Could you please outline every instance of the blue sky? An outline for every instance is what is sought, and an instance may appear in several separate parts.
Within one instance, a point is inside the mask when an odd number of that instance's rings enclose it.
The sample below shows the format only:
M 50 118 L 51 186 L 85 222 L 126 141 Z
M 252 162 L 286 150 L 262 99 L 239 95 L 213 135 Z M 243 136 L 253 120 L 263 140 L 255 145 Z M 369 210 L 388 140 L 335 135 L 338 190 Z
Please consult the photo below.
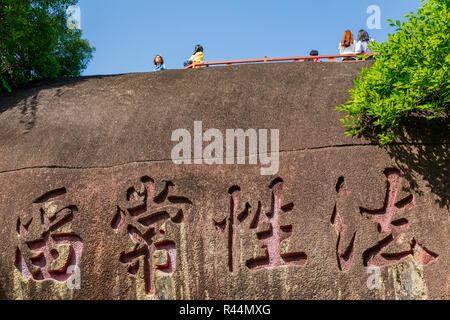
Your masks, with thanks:
M 379 41 L 385 41 L 389 32 L 393 32 L 393 28 L 388 26 L 387 19 L 402 19 L 406 13 L 417 10 L 421 5 L 421 0 L 350 0 L 346 1 L 328 0 L 317 1 L 289 0 L 270 1 L 264 0 L 240 0 L 208 1 L 198 0 L 192 1 L 170 0 L 159 1 L 143 0 L 79 0 L 81 11 L 81 25 L 84 35 L 97 50 L 84 75 L 110 74 L 153 71 L 153 57 L 159 53 L 164 57 L 165 65 L 170 69 L 181 69 L 183 62 L 192 55 L 195 44 L 200 43 L 205 47 L 205 61 L 214 61 L 271 57 L 305 56 L 313 49 L 319 50 L 320 54 L 335 54 L 344 31 L 349 28 L 355 34 L 362 28 L 367 29 L 367 20 L 370 15 L 366 12 L 369 5 L 378 5 L 381 10 L 381 29 L 368 30 L 371 37 Z

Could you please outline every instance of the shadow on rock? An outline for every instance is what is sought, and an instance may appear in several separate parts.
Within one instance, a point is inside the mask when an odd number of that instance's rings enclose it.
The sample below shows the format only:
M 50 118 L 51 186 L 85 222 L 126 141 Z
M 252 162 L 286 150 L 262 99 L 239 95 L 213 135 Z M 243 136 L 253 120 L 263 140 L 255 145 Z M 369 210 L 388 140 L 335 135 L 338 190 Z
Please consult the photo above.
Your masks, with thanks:
M 86 80 L 94 78 L 100 79 L 111 76 L 92 76 L 88 77 L 66 78 L 48 80 L 44 80 L 30 83 L 23 87 L 15 89 L 11 94 L 6 92 L 0 93 L 0 118 L 2 113 L 15 107 L 20 108 L 22 117 L 20 122 L 25 126 L 24 133 L 30 132 L 34 127 L 37 120 L 37 114 L 39 103 L 39 93 L 43 90 L 57 88 L 57 95 L 63 93 L 63 88 L 66 89 Z
M 445 115 L 438 119 L 429 120 L 424 116 L 417 116 L 411 117 L 402 124 L 397 133 L 399 139 L 394 143 L 384 147 L 399 168 L 403 171 L 405 178 L 409 181 L 412 191 L 419 195 L 423 195 L 423 190 L 420 190 L 416 180 L 417 175 L 421 175 L 427 186 L 439 198 L 436 202 L 442 207 L 450 208 L 450 181 L 449 174 L 450 162 L 449 158 L 450 152 L 449 135 L 450 131 L 448 126 L 450 122 L 449 116 Z M 373 130 L 370 132 L 365 132 L 362 136 L 368 139 L 373 143 L 378 143 L 377 132 Z

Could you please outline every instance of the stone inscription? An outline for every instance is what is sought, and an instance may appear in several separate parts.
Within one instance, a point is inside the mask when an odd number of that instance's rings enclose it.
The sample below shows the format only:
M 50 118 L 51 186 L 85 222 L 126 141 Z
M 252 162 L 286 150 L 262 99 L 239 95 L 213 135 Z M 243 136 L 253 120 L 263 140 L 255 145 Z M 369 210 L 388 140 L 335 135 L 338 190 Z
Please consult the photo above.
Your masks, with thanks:
M 254 270 L 270 267 L 277 267 L 285 265 L 293 265 L 302 266 L 306 264 L 307 260 L 307 254 L 303 252 L 290 252 L 283 249 L 282 242 L 289 241 L 293 231 L 293 225 L 280 225 L 280 215 L 289 214 L 294 210 L 294 202 L 283 204 L 282 200 L 283 188 L 283 180 L 277 177 L 269 186 L 271 198 L 271 208 L 267 209 L 261 206 L 261 201 L 257 201 L 257 206 L 253 217 L 250 217 L 251 204 L 247 203 L 241 209 L 241 190 L 239 186 L 234 186 L 229 189 L 230 198 L 230 216 L 220 221 L 213 221 L 217 229 L 223 232 L 227 231 L 228 249 L 228 265 L 230 272 L 234 272 L 238 269 L 235 248 L 237 229 L 241 223 L 248 218 L 251 218 L 250 229 L 254 229 L 257 237 L 265 254 L 257 257 L 251 258 L 246 261 L 247 268 Z
M 191 212 L 192 204 L 188 198 L 172 196 L 171 193 L 175 186 L 172 182 L 166 181 L 164 189 L 159 194 L 155 194 L 155 181 L 149 177 L 142 177 L 140 185 L 131 187 L 127 190 L 119 191 L 119 202 L 116 213 L 111 223 L 112 228 L 118 232 L 122 231 L 126 232 L 133 243 L 133 249 L 127 252 L 123 251 L 120 255 L 119 261 L 126 266 L 129 274 L 134 277 L 138 272 L 139 268 L 143 268 L 146 294 L 154 294 L 153 271 L 154 266 L 157 271 L 171 275 L 176 270 L 176 258 L 177 248 L 174 240 L 167 237 L 165 228 L 168 221 L 178 224 Z
M 31 278 L 36 281 L 51 280 L 59 282 L 65 282 L 69 279 L 73 272 L 67 272 L 75 269 L 70 267 L 79 267 L 83 248 L 83 242 L 81 237 L 70 231 L 70 224 L 79 214 L 77 206 L 73 204 L 67 197 L 67 193 L 65 188 L 60 189 L 51 191 L 41 196 L 33 202 L 33 210 L 31 215 L 25 214 L 18 218 L 16 230 L 19 242 L 16 250 L 15 265 L 17 269 L 26 280 Z
M 376 208 L 359 207 L 359 212 L 346 212 L 343 204 L 350 199 L 351 192 L 344 177 L 340 177 L 335 185 L 336 199 L 330 221 L 338 236 L 335 248 L 338 269 L 343 272 L 348 272 L 354 263 L 362 263 L 367 267 L 384 267 L 394 265 L 412 255 L 423 267 L 438 260 L 439 255 L 426 247 L 414 237 L 408 240 L 410 249 L 395 253 L 388 248 L 411 227 L 407 216 L 415 206 L 415 196 L 411 193 L 399 199 L 399 194 L 404 180 L 402 172 L 395 168 L 389 168 L 384 171 L 386 179 L 385 200 Z M 138 183 L 119 190 L 116 210 L 112 215 L 110 226 L 118 235 L 125 237 L 131 245 L 118 254 L 118 259 L 131 277 L 137 277 L 139 270 L 143 274 L 146 294 L 155 294 L 155 271 L 170 276 L 176 271 L 178 243 L 166 231 L 169 224 L 173 228 L 182 223 L 191 212 L 194 205 L 188 198 L 174 195 L 175 185 L 169 181 L 163 181 L 163 189 L 157 190 L 155 180 L 145 175 Z M 292 234 L 303 227 L 284 222 L 282 218 L 302 213 L 297 211 L 294 202 L 285 201 L 283 194 L 284 181 L 278 177 L 267 186 L 267 194 L 270 198 L 270 207 L 264 208 L 260 199 L 253 199 L 254 203 L 245 202 L 241 199 L 245 191 L 235 184 L 228 189 L 229 211 L 219 222 L 213 219 L 212 223 L 227 244 L 227 268 L 232 275 L 244 267 L 251 272 L 269 268 L 277 268 L 283 266 L 305 268 L 312 252 L 289 250 Z M 80 267 L 83 248 L 83 239 L 71 231 L 71 223 L 79 216 L 78 207 L 71 202 L 65 187 L 47 192 L 33 201 L 31 211 L 19 215 L 16 228 L 18 240 L 14 264 L 24 279 L 36 281 L 52 280 L 65 283 L 71 276 L 71 267 Z M 382 240 L 365 249 L 360 258 L 355 259 L 355 243 L 363 234 L 349 228 L 343 213 L 361 215 L 369 224 L 376 224 L 378 233 L 383 236 Z M 246 257 L 244 262 L 240 265 L 236 246 L 238 231 L 245 227 L 256 237 L 262 253 L 252 257 Z

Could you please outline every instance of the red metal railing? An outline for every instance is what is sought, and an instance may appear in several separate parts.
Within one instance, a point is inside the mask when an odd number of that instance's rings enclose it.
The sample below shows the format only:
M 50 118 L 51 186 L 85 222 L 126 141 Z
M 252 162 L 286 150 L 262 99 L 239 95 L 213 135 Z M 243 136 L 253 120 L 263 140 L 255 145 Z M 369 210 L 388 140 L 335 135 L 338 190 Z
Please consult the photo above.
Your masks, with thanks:
M 346 54 L 342 55 L 331 55 L 309 56 L 294 57 L 280 58 L 269 58 L 265 57 L 262 59 L 237 60 L 224 61 L 216 62 L 205 62 L 197 64 L 191 64 L 183 69 L 189 69 L 191 68 L 204 66 L 225 65 L 230 66 L 234 64 L 255 63 L 263 63 L 274 62 L 291 61 L 298 62 L 307 60 L 320 59 L 327 59 L 327 62 L 335 62 L 336 57 L 337 58 L 354 57 L 361 56 L 361 54 Z M 364 54 L 362 55 L 368 56 L 372 56 L 375 54 Z M 345 61 L 345 62 L 358 61 L 358 60 Z

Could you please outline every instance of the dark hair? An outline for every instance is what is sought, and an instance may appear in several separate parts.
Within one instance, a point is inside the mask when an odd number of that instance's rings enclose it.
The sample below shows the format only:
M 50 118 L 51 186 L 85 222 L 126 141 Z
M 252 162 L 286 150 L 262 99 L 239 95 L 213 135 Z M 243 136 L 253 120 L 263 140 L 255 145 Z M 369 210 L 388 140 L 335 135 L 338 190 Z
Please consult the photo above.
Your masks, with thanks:
M 359 31 L 358 36 L 358 41 L 364 42 L 368 42 L 370 39 L 368 34 L 367 31 L 366 31 L 362 29 L 362 30 Z
M 310 53 L 310 56 L 318 56 L 319 54 L 320 53 L 316 50 L 312 50 Z
M 203 50 L 204 50 L 202 45 L 198 44 L 197 44 L 195 48 L 195 50 L 194 54 L 198 52 L 203 52 Z
M 161 59 L 161 65 L 164 64 L 164 60 L 162 56 L 158 54 L 158 55 L 155 56 L 154 61 L 154 65 L 156 66 L 157 65 L 156 60 L 157 57 L 160 57 Z

